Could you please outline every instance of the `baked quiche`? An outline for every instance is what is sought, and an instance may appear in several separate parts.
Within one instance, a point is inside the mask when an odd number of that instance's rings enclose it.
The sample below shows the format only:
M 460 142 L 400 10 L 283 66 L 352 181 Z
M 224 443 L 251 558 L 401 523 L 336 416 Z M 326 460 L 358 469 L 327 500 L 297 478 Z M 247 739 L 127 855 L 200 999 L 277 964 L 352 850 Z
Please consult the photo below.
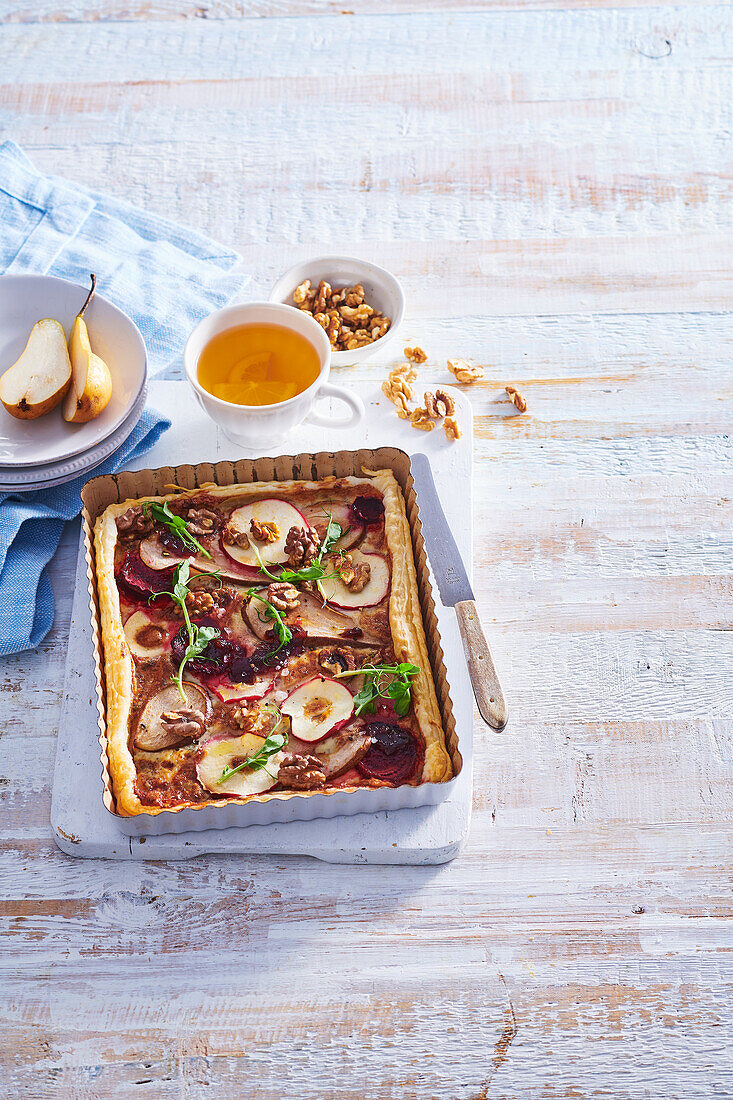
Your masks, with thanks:
M 368 476 L 216 486 L 109 505 L 95 523 L 95 554 L 107 700 L 106 730 L 109 770 L 118 813 L 128 816 L 229 801 L 307 796 L 315 792 L 446 781 L 453 775 L 428 657 L 408 522 L 400 488 L 391 471 L 376 471 Z

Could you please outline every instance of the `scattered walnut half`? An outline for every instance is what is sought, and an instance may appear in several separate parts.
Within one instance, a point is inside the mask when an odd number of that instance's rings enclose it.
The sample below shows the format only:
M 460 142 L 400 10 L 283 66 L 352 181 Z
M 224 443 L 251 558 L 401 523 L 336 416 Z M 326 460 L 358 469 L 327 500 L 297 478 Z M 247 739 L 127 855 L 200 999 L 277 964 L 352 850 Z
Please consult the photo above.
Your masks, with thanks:
M 238 529 L 227 522 L 223 532 L 223 539 L 226 544 L 238 546 L 243 549 L 247 549 L 250 545 L 250 539 L 246 532 Z
M 191 508 L 188 512 L 186 520 L 189 531 L 196 536 L 204 536 L 212 533 L 217 530 L 219 523 L 219 515 L 211 509 L 203 508 Z
M 322 786 L 327 778 L 322 770 L 322 761 L 317 757 L 308 754 L 286 753 L 282 758 L 278 771 L 278 780 L 286 787 L 297 790 L 309 790 Z
M 527 408 L 526 400 L 521 393 L 512 386 L 506 386 L 505 391 L 514 405 L 520 413 L 526 412 Z
M 294 568 L 300 568 L 315 558 L 319 549 L 319 545 L 317 537 L 313 531 L 294 525 L 289 529 L 285 544 L 285 551 L 290 565 Z
M 410 414 L 409 419 L 412 426 L 418 430 L 427 431 L 431 431 L 435 426 L 435 421 L 431 418 L 427 409 L 423 407 L 419 407 Z
M 260 542 L 270 544 L 276 542 L 280 535 L 280 531 L 276 523 L 268 521 L 260 521 L 253 518 L 250 524 L 250 531 L 253 538 Z
M 182 708 L 176 711 L 163 712 L 160 717 L 160 723 L 166 732 L 178 739 L 197 738 L 203 733 L 206 725 L 204 715 L 197 710 L 190 708 Z
M 271 605 L 279 611 L 284 612 L 295 609 L 299 604 L 299 593 L 297 588 L 288 582 L 274 582 L 268 586 L 265 594 Z
M 349 653 L 342 653 L 337 650 L 333 650 L 322 655 L 319 660 L 319 667 L 335 676 L 340 673 L 356 667 L 353 656 Z
M 185 599 L 187 607 L 196 614 L 202 614 L 213 609 L 215 601 L 213 595 L 209 592 L 199 589 L 187 592 Z
M 144 514 L 141 509 L 131 508 L 116 518 L 116 524 L 120 542 L 129 542 L 141 537 L 145 537 L 151 533 L 155 525 L 155 521 L 151 517 Z
M 462 384 L 472 384 L 483 379 L 484 375 L 482 367 L 470 365 L 466 360 L 460 359 L 448 359 L 447 364 L 448 370 L 455 376 L 457 381 Z
M 371 574 L 371 567 L 369 563 L 365 562 L 361 562 L 354 564 L 353 559 L 351 554 L 346 553 L 342 555 L 338 568 L 339 573 L 344 584 L 351 591 L 357 593 L 361 592 L 365 588 L 369 581 Z
M 409 405 L 408 403 L 412 396 L 412 390 L 411 386 L 405 377 L 399 376 L 393 379 L 390 377 L 382 383 L 382 390 L 389 399 L 395 406 L 398 416 L 402 419 L 407 419 L 409 415 Z
M 460 439 L 462 434 L 459 428 L 457 421 L 454 417 L 446 417 L 443 424 L 444 429 L 447 439 L 454 441 Z
M 421 347 L 416 346 L 414 347 L 405 347 L 404 352 L 405 358 L 416 364 L 421 364 L 427 361 L 427 355 Z
M 233 706 L 229 713 L 229 723 L 234 727 L 264 736 L 270 731 L 277 719 L 265 709 L 257 707 L 248 711 L 246 703 Z
M 455 412 L 455 403 L 453 397 L 445 391 L 438 389 L 434 394 L 430 392 L 425 392 L 425 407 L 430 416 L 435 419 L 439 419 L 448 416 L 453 416 Z
M 408 384 L 412 384 L 417 378 L 418 373 L 416 367 L 410 363 L 404 362 L 396 365 L 389 373 L 388 378 L 391 380 L 398 378 L 404 379 Z
M 409 363 L 403 363 L 392 369 L 389 373 L 388 377 L 382 384 L 382 390 L 389 399 L 395 406 L 399 418 L 407 420 L 410 414 L 409 401 L 413 395 L 412 385 L 417 376 L 417 371 Z

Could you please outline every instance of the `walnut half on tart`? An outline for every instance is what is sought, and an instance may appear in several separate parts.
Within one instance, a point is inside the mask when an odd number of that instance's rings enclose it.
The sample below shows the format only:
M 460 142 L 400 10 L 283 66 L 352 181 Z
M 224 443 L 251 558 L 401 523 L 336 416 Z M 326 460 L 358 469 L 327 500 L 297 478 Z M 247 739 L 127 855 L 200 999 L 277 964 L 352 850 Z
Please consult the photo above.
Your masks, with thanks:
M 442 782 L 453 776 L 430 668 L 410 536 L 401 491 L 391 471 L 378 471 L 368 477 L 243 484 L 110 505 L 95 522 L 95 549 L 107 696 L 106 735 L 110 775 L 118 812 L 126 816 L 228 801 L 309 796 L 318 792 Z M 151 524 L 137 519 L 154 515 L 156 541 L 171 551 L 151 553 Z

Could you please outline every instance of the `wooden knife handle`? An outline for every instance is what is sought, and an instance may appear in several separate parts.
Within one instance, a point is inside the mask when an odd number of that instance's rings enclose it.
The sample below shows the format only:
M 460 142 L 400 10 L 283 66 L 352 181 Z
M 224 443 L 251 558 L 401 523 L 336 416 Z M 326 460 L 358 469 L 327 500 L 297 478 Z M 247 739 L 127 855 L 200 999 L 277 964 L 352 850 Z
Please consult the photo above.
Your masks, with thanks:
M 467 660 L 469 674 L 479 710 L 486 723 L 500 731 L 506 724 L 508 717 L 506 704 L 496 670 L 480 620 L 475 603 L 471 601 L 460 601 L 455 606 L 458 624 Z

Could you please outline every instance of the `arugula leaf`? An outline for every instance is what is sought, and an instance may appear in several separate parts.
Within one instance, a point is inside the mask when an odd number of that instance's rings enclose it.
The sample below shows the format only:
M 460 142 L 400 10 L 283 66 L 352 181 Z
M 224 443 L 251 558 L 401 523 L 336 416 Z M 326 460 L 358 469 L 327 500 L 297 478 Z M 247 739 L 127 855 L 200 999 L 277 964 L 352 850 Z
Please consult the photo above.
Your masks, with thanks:
M 419 667 L 406 661 L 392 666 L 380 665 L 365 666 L 360 669 L 336 674 L 336 679 L 360 675 L 364 675 L 364 684 L 354 698 L 356 716 L 366 713 L 374 713 L 376 709 L 376 701 L 379 697 L 392 699 L 397 716 L 404 717 L 411 707 L 411 680 L 419 671 Z
M 170 531 L 182 541 L 187 548 L 194 549 L 211 560 L 211 555 L 191 533 L 185 520 L 180 516 L 171 513 L 167 500 L 161 505 L 155 502 L 145 502 L 141 509 L 146 518 L 152 518 L 168 527 Z
M 265 769 L 271 757 L 281 750 L 287 742 L 289 735 L 285 733 L 275 733 L 268 736 L 257 753 L 250 757 L 234 768 L 225 767 L 217 783 L 223 783 L 233 775 L 245 768 L 255 771 Z

